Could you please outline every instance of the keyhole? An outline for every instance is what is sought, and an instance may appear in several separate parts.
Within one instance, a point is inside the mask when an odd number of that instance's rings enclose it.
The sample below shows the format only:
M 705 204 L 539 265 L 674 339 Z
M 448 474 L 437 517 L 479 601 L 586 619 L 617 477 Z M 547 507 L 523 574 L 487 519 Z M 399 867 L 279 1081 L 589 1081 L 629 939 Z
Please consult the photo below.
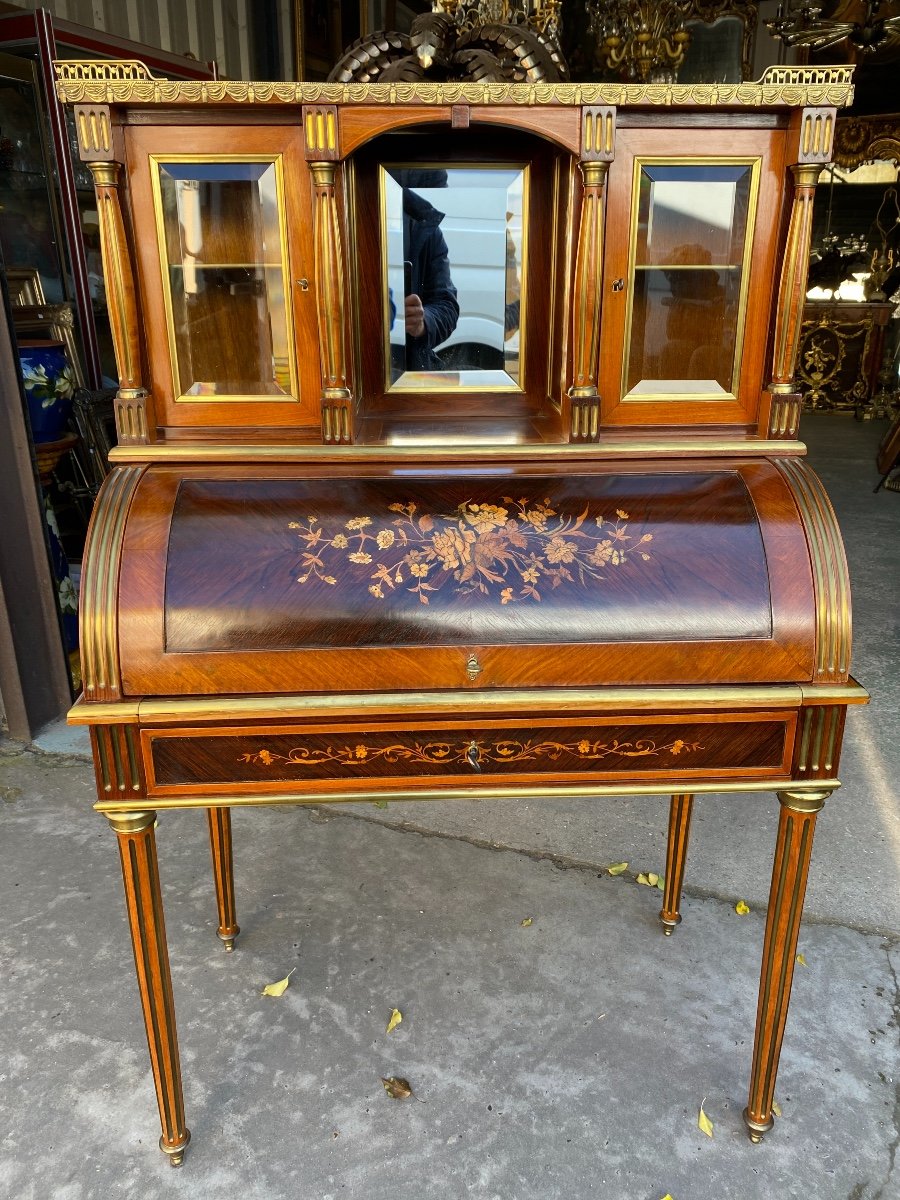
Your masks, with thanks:
M 482 769 L 480 763 L 480 751 L 477 742 L 473 739 L 468 748 L 466 754 L 466 758 L 473 769 L 480 772 Z
M 612 283 L 612 292 L 621 292 L 624 288 L 624 279 L 620 278 L 616 278 Z

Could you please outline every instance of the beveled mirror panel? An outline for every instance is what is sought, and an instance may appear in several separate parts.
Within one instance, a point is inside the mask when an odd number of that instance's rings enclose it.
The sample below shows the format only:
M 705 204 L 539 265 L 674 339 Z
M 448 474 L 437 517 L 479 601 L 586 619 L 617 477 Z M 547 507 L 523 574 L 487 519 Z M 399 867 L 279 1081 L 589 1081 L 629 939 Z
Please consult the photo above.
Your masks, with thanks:
M 230 160 L 181 159 L 173 156 L 155 162 L 154 179 L 165 297 L 177 398 L 184 400 L 236 398 L 259 399 L 297 394 L 292 336 L 280 158 Z
M 626 400 L 665 399 L 733 399 L 737 385 L 744 324 L 758 174 L 758 160 L 706 163 L 635 160 L 635 210 L 630 257 L 629 336 L 621 393 Z
M 524 165 L 383 165 L 378 173 L 382 219 L 383 295 L 386 335 L 387 390 L 446 391 L 522 390 L 528 184 L 528 170 Z

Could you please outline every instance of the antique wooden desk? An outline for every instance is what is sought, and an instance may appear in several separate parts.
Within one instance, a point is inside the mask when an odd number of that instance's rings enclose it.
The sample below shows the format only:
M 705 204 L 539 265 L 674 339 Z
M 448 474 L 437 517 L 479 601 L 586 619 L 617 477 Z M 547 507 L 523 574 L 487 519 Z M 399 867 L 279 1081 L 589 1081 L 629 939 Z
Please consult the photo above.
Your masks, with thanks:
M 677 925 L 693 793 L 776 791 L 780 807 L 745 1124 L 755 1142 L 768 1131 L 816 815 L 836 784 L 846 707 L 867 697 L 849 675 L 850 613 L 846 566 L 835 515 L 796 438 L 800 399 L 794 380 L 815 180 L 830 151 L 836 109 L 851 94 L 847 69 L 772 69 L 760 83 L 724 86 L 187 84 L 153 80 L 139 64 L 59 64 L 61 96 L 74 104 L 82 154 L 94 173 L 121 378 L 114 468 L 97 502 L 82 578 L 83 693 L 70 719 L 91 726 L 100 810 L 118 834 L 139 984 L 162 1123 L 161 1149 L 178 1165 L 188 1143 L 154 835 L 159 810 L 202 806 L 208 813 L 221 938 L 230 950 L 237 934 L 229 811 L 234 806 L 349 800 L 659 793 L 672 795 L 662 923 L 667 934 Z

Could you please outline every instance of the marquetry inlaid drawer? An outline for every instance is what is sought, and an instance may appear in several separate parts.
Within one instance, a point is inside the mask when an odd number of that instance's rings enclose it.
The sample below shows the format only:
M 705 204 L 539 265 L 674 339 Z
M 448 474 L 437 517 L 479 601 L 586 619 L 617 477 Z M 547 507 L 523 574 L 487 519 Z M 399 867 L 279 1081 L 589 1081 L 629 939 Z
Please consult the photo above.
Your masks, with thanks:
M 711 713 L 621 717 L 544 719 L 536 721 L 417 722 L 400 727 L 390 724 L 144 730 L 143 737 L 150 795 L 184 792 L 274 792 L 366 788 L 483 782 L 580 779 L 599 782 L 618 779 L 698 779 L 711 775 L 735 779 L 771 778 L 788 775 L 796 721 L 794 711 L 758 711 L 751 714 Z

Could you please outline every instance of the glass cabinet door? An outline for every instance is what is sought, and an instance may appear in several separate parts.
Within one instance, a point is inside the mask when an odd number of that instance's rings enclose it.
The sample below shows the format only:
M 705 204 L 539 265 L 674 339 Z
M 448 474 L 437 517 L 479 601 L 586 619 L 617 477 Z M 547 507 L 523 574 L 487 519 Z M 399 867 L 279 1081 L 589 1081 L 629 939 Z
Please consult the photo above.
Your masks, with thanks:
M 629 281 L 630 317 L 626 326 L 627 347 L 622 392 L 623 399 L 682 397 L 732 398 L 736 392 L 747 287 L 748 252 L 751 245 L 756 177 L 754 163 L 677 164 L 637 160 L 635 166 L 636 218 L 634 222 Z
M 169 338 L 178 399 L 201 397 L 242 398 L 291 395 L 296 389 L 296 374 L 290 333 L 290 283 L 283 226 L 284 206 L 280 159 L 203 159 L 154 155 L 152 161 Z
M 753 424 L 758 412 L 770 308 L 783 152 L 782 131 L 741 129 L 703 133 L 703 156 L 696 154 L 697 129 L 622 130 L 609 174 L 601 323 L 600 388 L 604 423 L 635 425 Z
M 135 247 L 153 393 L 161 426 L 286 427 L 315 428 L 319 419 L 321 381 L 316 326 L 312 193 L 300 128 L 280 126 L 147 126 L 128 129 L 126 147 L 134 227 L 156 233 L 136 240 Z

